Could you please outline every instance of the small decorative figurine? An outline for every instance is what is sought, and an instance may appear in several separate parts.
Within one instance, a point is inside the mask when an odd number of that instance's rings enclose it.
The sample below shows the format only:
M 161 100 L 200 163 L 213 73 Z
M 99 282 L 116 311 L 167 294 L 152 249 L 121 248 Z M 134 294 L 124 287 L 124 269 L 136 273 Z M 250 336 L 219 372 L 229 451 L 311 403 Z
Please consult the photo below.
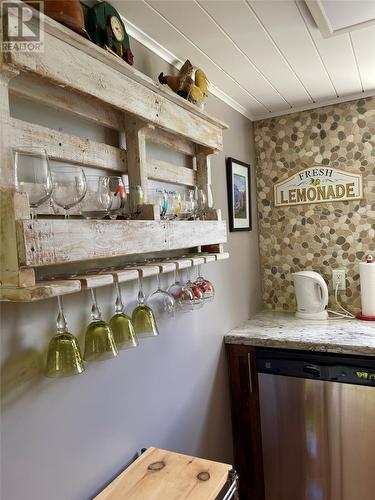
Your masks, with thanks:
M 87 29 L 92 41 L 101 47 L 106 49 L 115 54 L 127 62 L 128 64 L 133 65 L 134 56 L 131 51 L 129 40 L 125 27 L 119 14 L 115 8 L 107 2 L 101 2 L 88 9 L 87 14 Z
M 193 81 L 193 76 L 194 68 L 188 59 L 181 68 L 177 76 L 165 75 L 160 72 L 159 79 L 160 84 L 166 84 L 175 92 L 182 97 L 196 104 L 200 104 L 204 102 L 208 95 L 208 80 L 202 69 L 195 69 L 195 78 Z

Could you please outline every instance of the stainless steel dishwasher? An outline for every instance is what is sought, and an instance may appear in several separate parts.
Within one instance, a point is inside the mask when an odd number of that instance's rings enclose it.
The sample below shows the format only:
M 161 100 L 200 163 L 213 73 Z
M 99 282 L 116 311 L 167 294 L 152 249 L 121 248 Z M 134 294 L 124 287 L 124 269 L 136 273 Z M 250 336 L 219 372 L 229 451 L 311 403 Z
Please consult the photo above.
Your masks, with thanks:
M 368 358 L 260 348 L 256 352 L 259 389 L 262 443 L 266 500 L 375 500 L 375 358 Z

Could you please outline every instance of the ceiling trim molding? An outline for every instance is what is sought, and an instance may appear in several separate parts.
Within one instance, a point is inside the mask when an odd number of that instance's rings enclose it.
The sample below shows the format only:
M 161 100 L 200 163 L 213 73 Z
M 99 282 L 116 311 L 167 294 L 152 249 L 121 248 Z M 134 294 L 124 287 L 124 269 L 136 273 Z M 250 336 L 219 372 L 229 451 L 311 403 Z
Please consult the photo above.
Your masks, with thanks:
M 132 37 L 165 61 L 177 69 L 180 69 L 184 61 L 180 59 L 167 49 L 123 16 L 121 17 L 126 27 L 128 35 Z M 210 92 L 229 106 L 234 109 L 247 118 L 253 122 L 255 119 L 254 115 L 248 110 L 227 94 L 212 83 L 210 83 Z
M 339 104 L 345 102 L 354 101 L 362 98 L 373 97 L 375 96 L 375 89 L 371 90 L 341 97 L 334 99 L 324 100 L 320 102 L 316 102 L 292 108 L 287 111 L 282 111 L 264 114 L 253 117 L 253 121 L 257 121 L 291 114 L 332 105 Z

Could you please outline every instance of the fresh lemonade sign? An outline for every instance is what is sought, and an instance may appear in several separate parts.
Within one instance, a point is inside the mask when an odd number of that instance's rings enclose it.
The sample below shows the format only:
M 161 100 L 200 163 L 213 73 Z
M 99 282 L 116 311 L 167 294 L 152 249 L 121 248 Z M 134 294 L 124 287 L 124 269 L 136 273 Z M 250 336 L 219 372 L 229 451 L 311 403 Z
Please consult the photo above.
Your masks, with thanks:
M 319 166 L 315 166 L 303 170 L 284 180 L 274 184 L 274 202 L 275 206 L 286 206 L 313 203 L 319 203 L 337 201 L 353 200 L 362 198 L 362 175 L 349 173 L 334 168 Z

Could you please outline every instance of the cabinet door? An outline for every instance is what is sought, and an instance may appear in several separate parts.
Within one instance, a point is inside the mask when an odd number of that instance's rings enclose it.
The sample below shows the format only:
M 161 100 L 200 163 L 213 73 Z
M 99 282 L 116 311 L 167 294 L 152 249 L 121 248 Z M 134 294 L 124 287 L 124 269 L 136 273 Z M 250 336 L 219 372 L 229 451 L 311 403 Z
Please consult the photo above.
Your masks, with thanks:
M 264 500 L 264 486 L 260 418 L 258 384 L 255 357 L 255 348 L 239 345 L 227 345 L 227 351 L 228 355 L 231 398 L 235 468 L 239 475 L 240 500 Z

